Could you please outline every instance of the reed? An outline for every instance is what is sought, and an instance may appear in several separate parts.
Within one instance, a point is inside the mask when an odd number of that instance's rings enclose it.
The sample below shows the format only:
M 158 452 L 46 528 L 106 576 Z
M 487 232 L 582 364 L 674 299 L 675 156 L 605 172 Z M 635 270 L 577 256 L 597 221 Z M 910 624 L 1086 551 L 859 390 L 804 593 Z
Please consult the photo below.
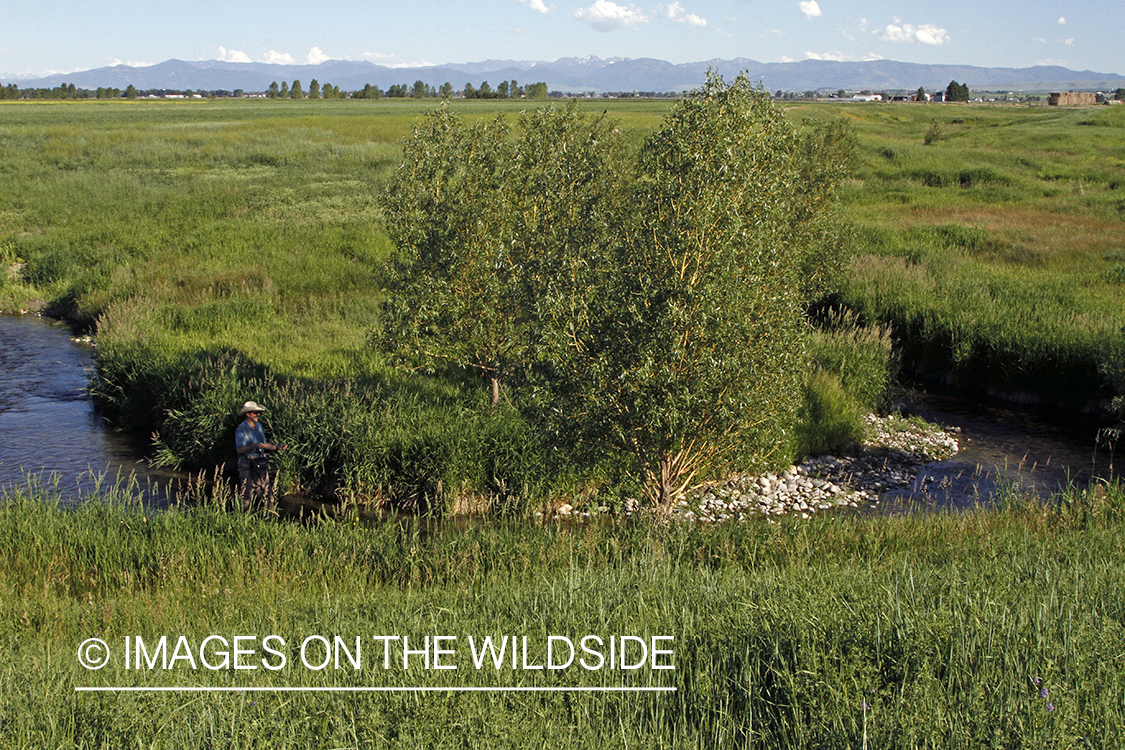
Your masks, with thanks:
M 110 487 L 75 508 L 60 507 L 41 491 L 7 490 L 0 503 L 0 635 L 9 652 L 0 671 L 0 744 L 11 748 L 145 745 L 228 747 L 525 747 L 530 744 L 581 747 L 941 747 L 1120 746 L 1125 719 L 1125 677 L 1116 666 L 1125 601 L 1119 584 L 1125 563 L 1120 543 L 1125 497 L 1119 484 L 1063 493 L 1046 504 L 1012 495 L 1000 509 L 876 518 L 846 516 L 716 526 L 607 522 L 573 526 L 497 522 L 431 524 L 417 517 L 369 521 L 316 519 L 299 525 L 198 506 L 154 513 Z M 126 636 L 279 635 L 290 644 L 306 636 L 453 635 L 463 650 L 467 636 L 518 634 L 541 644 L 548 635 L 674 635 L 674 671 L 478 670 L 458 651 L 458 670 L 383 669 L 382 651 L 362 669 L 288 670 L 124 669 L 119 662 L 93 673 L 76 662 L 77 644 L 92 636 L 117 645 Z M 672 694 L 506 694 L 74 693 L 75 685 L 171 686 L 206 686 L 569 686 L 651 685 L 677 687 Z

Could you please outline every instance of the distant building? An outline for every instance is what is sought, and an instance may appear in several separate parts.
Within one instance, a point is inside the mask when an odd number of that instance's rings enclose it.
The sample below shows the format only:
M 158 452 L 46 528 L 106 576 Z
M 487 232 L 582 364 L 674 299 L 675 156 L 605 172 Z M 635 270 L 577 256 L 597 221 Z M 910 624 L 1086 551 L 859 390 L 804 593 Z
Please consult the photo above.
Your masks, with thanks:
M 1096 104 L 1096 94 L 1092 92 L 1051 92 L 1048 98 L 1048 106 L 1077 106 L 1092 105 Z

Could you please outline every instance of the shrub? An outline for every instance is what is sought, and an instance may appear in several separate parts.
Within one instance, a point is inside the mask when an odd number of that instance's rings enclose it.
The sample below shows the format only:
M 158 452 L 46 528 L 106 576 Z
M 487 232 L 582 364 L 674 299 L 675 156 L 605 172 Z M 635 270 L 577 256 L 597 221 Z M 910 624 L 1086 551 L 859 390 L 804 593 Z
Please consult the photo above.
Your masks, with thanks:
M 711 75 L 703 89 L 680 101 L 642 148 L 637 164 L 637 181 L 605 241 L 607 250 L 581 269 L 583 284 L 576 285 L 578 299 L 557 299 L 555 318 L 566 323 L 548 330 L 555 360 L 544 381 L 541 403 L 550 433 L 565 444 L 592 446 L 627 457 L 649 500 L 666 507 L 696 483 L 731 470 L 751 470 L 786 461 L 805 368 L 804 302 L 814 290 L 803 285 L 818 272 L 818 257 L 830 265 L 839 256 L 821 251 L 840 242 L 829 212 L 834 185 L 843 172 L 822 165 L 847 162 L 849 141 L 844 130 L 817 127 L 805 138 L 787 122 L 766 93 L 741 76 L 729 85 Z
M 862 441 L 865 410 L 858 401 L 847 392 L 839 377 L 818 367 L 811 375 L 804 386 L 804 400 L 798 424 L 796 450 L 797 456 L 847 453 Z

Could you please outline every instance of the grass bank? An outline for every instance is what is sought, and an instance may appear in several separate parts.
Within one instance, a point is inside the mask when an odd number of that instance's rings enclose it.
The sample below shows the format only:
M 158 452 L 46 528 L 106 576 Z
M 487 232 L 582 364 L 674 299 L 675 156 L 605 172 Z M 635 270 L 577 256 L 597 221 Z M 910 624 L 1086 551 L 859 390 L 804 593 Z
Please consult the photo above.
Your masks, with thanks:
M 857 129 L 861 145 L 855 178 L 842 192 L 842 200 L 858 234 L 858 256 L 838 298 L 865 318 L 892 324 L 906 373 L 927 382 L 943 382 L 966 392 L 1093 408 L 1112 393 L 1102 371 L 1125 356 L 1125 286 L 1125 183 L 1122 179 L 1125 112 L 1106 107 L 1071 110 L 963 105 L 885 105 L 843 107 Z
M 392 520 L 367 527 L 346 522 L 281 523 L 199 507 L 152 514 L 110 491 L 68 511 L 39 494 L 14 490 L 0 500 L 0 633 L 8 652 L 0 673 L 0 744 L 9 748 L 138 746 L 265 747 L 759 747 L 763 748 L 1118 747 L 1125 741 L 1125 674 L 1118 668 L 1125 631 L 1125 556 L 1120 543 L 1125 502 L 1120 485 L 1100 486 L 1041 504 L 1012 497 L 1001 510 L 889 518 L 834 517 L 713 526 L 648 524 L 516 525 L 499 522 L 426 526 L 415 520 Z M 546 669 L 474 668 L 468 637 L 528 636 L 531 665 L 544 664 L 547 637 L 589 635 L 673 636 L 671 670 Z M 206 636 L 254 636 L 246 661 L 259 665 L 266 634 L 283 637 L 287 666 L 281 670 L 193 669 L 184 655 L 167 669 L 124 669 L 120 643 L 139 636 L 151 646 L 167 634 L 169 655 L 180 636 L 195 649 Z M 675 693 L 77 693 L 74 686 L 174 687 L 369 686 L 676 687 Z M 450 636 L 452 671 L 384 664 L 383 636 Z M 299 664 L 299 644 L 310 635 L 363 641 L 362 667 L 310 669 Z M 78 645 L 93 636 L 108 642 L 115 656 L 103 670 L 88 671 L 77 662 Z

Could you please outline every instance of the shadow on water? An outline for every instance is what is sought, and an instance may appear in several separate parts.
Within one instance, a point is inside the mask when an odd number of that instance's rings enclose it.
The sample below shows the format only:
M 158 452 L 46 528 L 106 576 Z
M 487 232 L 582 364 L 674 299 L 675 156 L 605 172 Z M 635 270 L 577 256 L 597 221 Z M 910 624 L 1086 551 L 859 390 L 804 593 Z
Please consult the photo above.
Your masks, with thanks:
M 958 431 L 960 450 L 953 458 L 924 465 L 910 484 L 884 493 L 880 512 L 931 510 L 959 510 L 989 504 L 1013 489 L 1045 499 L 1065 488 L 1083 488 L 1093 480 L 1121 477 L 1120 458 L 1114 455 L 1114 445 L 1096 422 L 1086 417 L 1049 408 L 976 401 L 955 396 L 916 392 L 911 394 L 911 412 L 927 420 Z

